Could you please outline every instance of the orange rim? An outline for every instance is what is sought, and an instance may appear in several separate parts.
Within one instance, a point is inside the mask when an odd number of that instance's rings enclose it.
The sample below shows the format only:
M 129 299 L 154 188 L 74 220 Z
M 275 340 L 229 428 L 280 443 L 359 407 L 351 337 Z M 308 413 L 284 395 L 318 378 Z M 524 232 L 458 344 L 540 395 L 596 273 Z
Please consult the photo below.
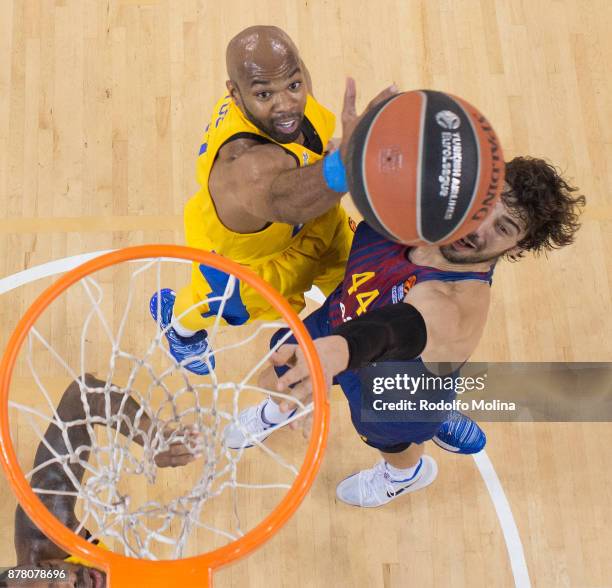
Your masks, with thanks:
M 13 331 L 0 365 L 0 458 L 7 477 L 23 509 L 44 533 L 66 551 L 82 558 L 106 571 L 108 584 L 114 587 L 132 586 L 134 577 L 138 577 L 141 584 L 150 587 L 177 585 L 183 581 L 197 581 L 199 585 L 208 585 L 213 570 L 247 555 L 275 534 L 288 520 L 298 507 L 309 489 L 320 466 L 327 439 L 329 424 L 329 407 L 323 373 L 313 341 L 299 318 L 284 298 L 252 271 L 218 255 L 187 247 L 172 245 L 144 245 L 119 250 L 97 257 L 66 273 L 39 296 L 25 313 Z M 32 490 L 19 465 L 10 434 L 8 411 L 9 389 L 14 366 L 26 336 L 44 310 L 63 292 L 82 278 L 107 267 L 126 261 L 161 257 L 181 259 L 199 262 L 230 273 L 251 286 L 270 302 L 288 324 L 304 353 L 312 378 L 314 408 L 312 433 L 303 464 L 289 491 L 273 511 L 257 526 L 238 540 L 208 553 L 186 559 L 154 561 L 131 558 L 98 548 L 73 532 L 51 514 Z

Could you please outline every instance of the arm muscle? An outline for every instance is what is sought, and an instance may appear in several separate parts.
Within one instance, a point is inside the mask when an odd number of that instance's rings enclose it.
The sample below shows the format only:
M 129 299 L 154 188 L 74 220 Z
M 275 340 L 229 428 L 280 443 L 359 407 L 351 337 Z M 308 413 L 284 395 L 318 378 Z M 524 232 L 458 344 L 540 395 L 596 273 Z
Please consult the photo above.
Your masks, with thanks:
M 250 232 L 259 230 L 269 222 L 283 222 L 294 224 L 305 222 L 323 214 L 340 200 L 341 194 L 329 189 L 323 177 L 321 162 L 303 167 L 298 167 L 294 158 L 276 144 L 256 144 L 246 148 L 242 145 L 234 145 L 235 141 L 222 149 L 210 175 L 209 189 L 221 221 L 230 229 L 240 232 Z

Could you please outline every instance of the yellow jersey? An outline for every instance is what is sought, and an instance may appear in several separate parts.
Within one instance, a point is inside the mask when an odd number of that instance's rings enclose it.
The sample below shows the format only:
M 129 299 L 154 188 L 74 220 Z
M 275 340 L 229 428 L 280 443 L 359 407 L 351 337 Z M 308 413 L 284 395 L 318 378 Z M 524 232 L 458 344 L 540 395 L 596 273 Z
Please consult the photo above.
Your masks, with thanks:
M 261 261 L 270 256 L 274 256 L 287 247 L 295 237 L 298 231 L 295 226 L 284 223 L 272 223 L 256 233 L 237 233 L 225 227 L 217 215 L 208 185 L 211 170 L 220 149 L 230 141 L 241 138 L 252 138 L 276 144 L 294 157 L 298 166 L 310 165 L 322 159 L 325 148 L 334 131 L 336 117 L 309 95 L 307 99 L 302 127 L 306 145 L 295 143 L 277 143 L 248 120 L 230 96 L 226 95 L 215 105 L 213 116 L 206 130 L 197 161 L 196 176 L 201 189 L 188 204 L 185 217 L 188 245 L 207 250 L 211 250 L 241 263 L 248 263 L 254 260 Z M 205 220 L 206 232 L 190 231 L 192 214 Z
M 352 237 L 348 217 L 339 204 L 319 217 L 297 226 L 279 222 L 272 222 L 260 231 L 249 233 L 237 233 L 226 227 L 218 217 L 208 186 L 209 177 L 219 150 L 230 141 L 242 138 L 249 138 L 275 144 L 293 156 L 298 166 L 310 165 L 322 159 L 335 127 L 335 116 L 309 95 L 307 99 L 301 128 L 305 143 L 278 143 L 250 122 L 229 95 L 225 95 L 216 105 L 205 133 L 198 157 L 196 174 L 200 189 L 186 204 L 184 218 L 187 245 L 203 250 L 212 251 L 249 267 L 286 297 L 298 313 L 304 306 L 303 294 L 315 283 L 328 295 L 342 279 Z M 217 274 L 207 275 L 205 269 L 193 264 L 191 292 L 180 292 L 175 303 L 175 317 L 191 306 L 204 299 L 212 292 L 216 295 L 223 282 Z M 277 312 L 253 290 L 241 284 L 240 305 L 244 305 L 237 316 L 226 319 L 231 324 L 239 324 L 257 318 L 278 318 Z M 212 317 L 201 319 L 200 313 L 189 313 L 180 320 L 185 327 L 196 330 L 213 321 Z M 212 283 L 212 279 L 219 283 L 219 288 Z

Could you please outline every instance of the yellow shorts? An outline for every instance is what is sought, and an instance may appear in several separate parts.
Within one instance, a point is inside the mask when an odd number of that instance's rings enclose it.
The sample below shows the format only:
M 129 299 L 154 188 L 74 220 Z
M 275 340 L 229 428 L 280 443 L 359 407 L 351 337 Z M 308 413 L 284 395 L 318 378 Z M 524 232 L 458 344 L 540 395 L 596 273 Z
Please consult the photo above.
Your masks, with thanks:
M 306 224 L 286 248 L 273 257 L 269 256 L 262 260 L 249 259 L 248 263 L 243 263 L 283 295 L 298 314 L 305 306 L 304 294 L 314 285 L 318 286 L 327 297 L 343 279 L 353 237 L 354 224 L 342 207 L 336 206 L 320 217 Z M 223 272 L 194 263 L 191 272 L 192 280 L 190 285 L 178 291 L 173 314 L 178 317 L 190 307 L 210 298 L 223 295 L 229 276 Z M 254 320 L 274 320 L 279 318 L 278 312 L 248 284 L 240 283 L 233 296 L 226 301 L 222 317 L 222 324 L 238 325 Z M 180 318 L 180 323 L 187 329 L 200 330 L 213 324 L 221 302 L 211 301 L 200 305 Z M 187 244 L 196 248 L 198 244 L 189 239 L 190 229 L 187 225 Z M 215 251 L 223 251 L 223 246 L 214 246 Z

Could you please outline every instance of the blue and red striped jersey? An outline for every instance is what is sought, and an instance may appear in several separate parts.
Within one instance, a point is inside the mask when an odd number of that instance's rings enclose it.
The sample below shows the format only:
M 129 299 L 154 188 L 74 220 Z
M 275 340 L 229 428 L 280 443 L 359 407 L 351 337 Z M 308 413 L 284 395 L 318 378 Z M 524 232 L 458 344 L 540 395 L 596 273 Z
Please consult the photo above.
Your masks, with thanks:
M 492 284 L 493 267 L 487 272 L 470 272 L 447 271 L 412 263 L 409 258 L 410 247 L 387 240 L 376 232 L 364 222 L 360 222 L 355 233 L 343 282 L 330 296 L 330 321 L 333 329 L 345 321 L 359 316 L 370 310 L 401 302 L 409 290 L 417 284 L 430 280 L 447 281 L 480 280 Z

